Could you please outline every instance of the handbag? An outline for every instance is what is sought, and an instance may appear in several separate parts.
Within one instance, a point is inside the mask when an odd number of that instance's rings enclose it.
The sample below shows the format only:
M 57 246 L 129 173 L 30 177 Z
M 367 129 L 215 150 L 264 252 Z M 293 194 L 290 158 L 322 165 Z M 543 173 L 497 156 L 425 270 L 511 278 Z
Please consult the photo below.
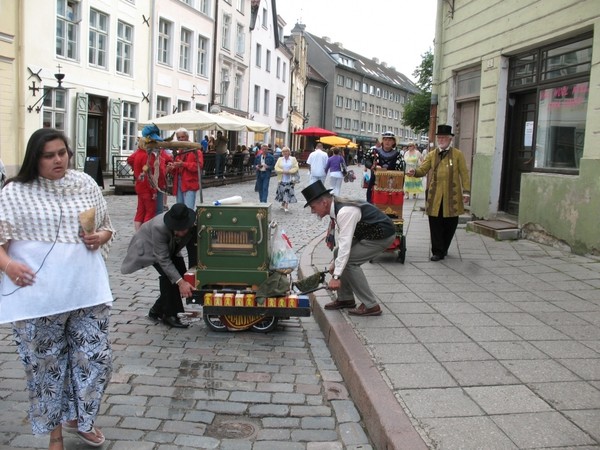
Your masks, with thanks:
M 342 158 L 340 165 L 341 171 L 344 176 L 346 176 L 348 172 L 346 163 L 344 159 Z
M 293 185 L 298 184 L 300 183 L 301 179 L 299 172 L 298 172 L 291 174 L 291 182 Z

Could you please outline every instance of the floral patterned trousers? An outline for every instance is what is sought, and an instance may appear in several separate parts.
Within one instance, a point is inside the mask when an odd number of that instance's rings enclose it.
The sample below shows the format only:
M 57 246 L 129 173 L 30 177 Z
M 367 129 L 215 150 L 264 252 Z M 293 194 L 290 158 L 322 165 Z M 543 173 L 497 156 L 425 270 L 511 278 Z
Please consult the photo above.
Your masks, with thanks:
M 30 404 L 29 416 L 34 434 L 47 434 L 65 421 L 77 419 L 79 431 L 87 432 L 91 430 L 99 411 L 103 395 L 112 373 L 112 352 L 108 336 L 110 307 L 104 304 L 54 315 L 21 321 L 13 323 L 13 331 L 19 355 L 25 367 L 27 387 L 29 392 Z

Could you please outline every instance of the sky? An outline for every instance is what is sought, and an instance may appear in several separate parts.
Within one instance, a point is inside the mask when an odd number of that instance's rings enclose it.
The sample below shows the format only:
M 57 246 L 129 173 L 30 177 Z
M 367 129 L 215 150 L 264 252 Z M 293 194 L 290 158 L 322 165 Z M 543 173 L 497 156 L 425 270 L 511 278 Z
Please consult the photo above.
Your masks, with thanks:
M 296 22 L 305 23 L 307 32 L 320 37 L 327 36 L 334 42 L 341 42 L 346 49 L 368 58 L 376 57 L 414 81 L 413 71 L 421 64 L 423 54 L 429 49 L 433 50 L 433 43 L 435 28 L 437 0 L 369 0 L 363 2 L 356 0 L 276 0 L 277 12 L 287 24 L 284 29 L 285 35 L 289 35 Z

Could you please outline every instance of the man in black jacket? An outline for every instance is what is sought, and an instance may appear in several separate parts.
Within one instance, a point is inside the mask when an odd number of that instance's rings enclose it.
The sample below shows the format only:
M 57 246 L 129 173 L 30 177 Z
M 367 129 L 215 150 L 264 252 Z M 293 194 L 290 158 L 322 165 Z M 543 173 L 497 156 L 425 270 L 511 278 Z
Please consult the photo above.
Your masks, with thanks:
M 159 277 L 160 296 L 148 313 L 149 317 L 156 320 L 162 318 L 163 322 L 171 327 L 186 328 L 190 325 L 182 323 L 178 317 L 178 313 L 184 312 L 182 297 L 191 297 L 193 286 L 183 278 L 186 269 L 184 260 L 179 252 L 186 246 L 190 257 L 190 266 L 195 265 L 197 258 L 195 251 L 196 228 L 195 224 L 196 218 L 195 212 L 182 203 L 176 203 L 167 212 L 163 213 L 144 223 L 134 235 L 129 245 L 127 253 L 121 267 L 121 272 L 126 275 L 151 265 L 158 271 Z

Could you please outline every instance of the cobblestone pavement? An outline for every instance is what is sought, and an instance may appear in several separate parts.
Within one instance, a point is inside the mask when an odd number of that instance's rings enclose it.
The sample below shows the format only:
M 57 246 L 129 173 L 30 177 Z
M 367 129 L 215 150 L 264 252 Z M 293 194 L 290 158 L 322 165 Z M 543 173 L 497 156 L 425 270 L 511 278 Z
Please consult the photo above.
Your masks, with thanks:
M 113 307 L 111 335 L 114 353 L 114 373 L 97 423 L 106 435 L 105 449 L 275 449 L 308 449 L 313 450 L 370 449 L 371 445 L 360 416 L 351 399 L 327 347 L 322 333 L 312 317 L 283 321 L 276 332 L 261 334 L 248 331 L 220 333 L 208 331 L 202 319 L 193 317 L 190 329 L 170 329 L 147 318 L 146 313 L 158 294 L 158 280 L 153 268 L 126 276 L 119 274 L 120 263 L 133 232 L 132 220 L 136 202 L 135 196 L 107 196 L 111 217 L 118 233 L 110 254 L 108 265 L 115 302 Z M 26 416 L 28 397 L 25 387 L 23 369 L 17 357 L 9 324 L 0 327 L 0 448 L 47 448 L 48 437 L 33 437 Z M 271 217 L 285 228 L 299 253 L 314 238 L 327 227 L 304 210 L 300 189 L 306 185 L 307 175 L 304 169 L 303 182 L 297 191 L 298 201 L 287 214 L 274 203 Z M 252 182 L 208 188 L 203 193 L 205 203 L 233 195 L 242 195 L 245 202 L 259 201 Z M 65 435 L 66 449 L 86 448 L 71 436 Z M 348 191 L 361 192 L 358 183 L 344 185 Z M 276 181 L 273 177 L 270 188 L 271 199 L 275 194 Z M 191 304 L 186 310 L 196 314 L 199 308 Z

